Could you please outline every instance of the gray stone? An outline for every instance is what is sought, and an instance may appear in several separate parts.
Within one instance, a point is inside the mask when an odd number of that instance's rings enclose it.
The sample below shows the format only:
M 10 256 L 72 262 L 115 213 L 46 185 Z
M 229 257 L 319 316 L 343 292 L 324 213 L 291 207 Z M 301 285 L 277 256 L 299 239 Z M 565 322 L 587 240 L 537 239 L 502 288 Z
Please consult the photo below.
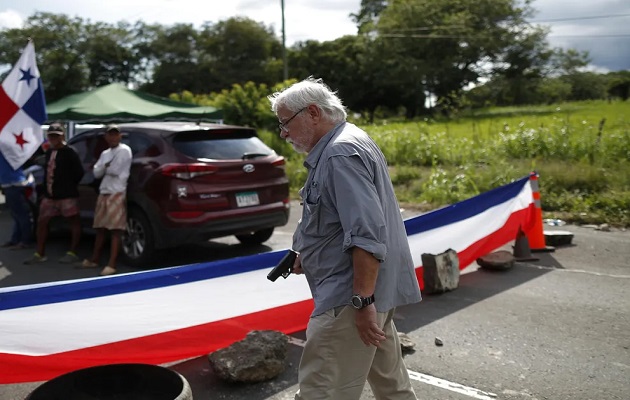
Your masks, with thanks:
M 266 381 L 274 378 L 284 371 L 286 364 L 288 345 L 288 337 L 283 333 L 276 331 L 251 331 L 243 340 L 209 354 L 208 358 L 213 369 L 218 377 L 229 382 L 239 382 L 252 383 Z
M 493 270 L 506 270 L 511 268 L 514 266 L 515 258 L 510 252 L 503 250 L 491 253 L 484 256 L 480 257 L 476 260 L 477 264 L 482 268 Z
M 459 260 L 456 251 L 452 249 L 449 249 L 443 253 L 436 255 L 426 253 L 421 255 L 423 268 L 424 292 L 429 294 L 434 293 L 441 293 L 453 290 L 457 288 L 459 281 L 460 272 L 459 267 Z
M 604 223 L 600 225 L 595 229 L 606 232 L 610 232 L 611 231 L 611 227 L 606 223 Z

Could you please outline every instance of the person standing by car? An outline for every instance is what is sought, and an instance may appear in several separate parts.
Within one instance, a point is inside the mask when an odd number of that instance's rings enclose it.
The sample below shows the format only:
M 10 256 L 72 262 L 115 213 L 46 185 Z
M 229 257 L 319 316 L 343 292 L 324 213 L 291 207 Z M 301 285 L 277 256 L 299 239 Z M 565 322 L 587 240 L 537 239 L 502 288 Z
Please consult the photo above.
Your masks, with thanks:
M 308 78 L 270 96 L 272 110 L 280 121 L 280 137 L 290 143 L 296 151 L 307 153 L 304 164 L 308 171 L 306 182 L 300 193 L 303 203 L 302 216 L 293 237 L 293 249 L 298 253 L 293 272 L 305 275 L 312 293 L 315 307 L 307 326 L 306 341 L 300 364 L 298 378 L 299 388 L 294 399 L 359 399 L 366 381 L 370 384 L 376 399 L 416 399 L 402 356 L 398 337 L 393 318 L 396 307 L 421 301 L 421 295 L 403 221 L 388 171 L 386 160 L 380 149 L 364 131 L 346 121 L 347 114 L 341 100 L 319 79 Z
M 34 264 L 46 261 L 45 249 L 48 233 L 49 222 L 53 217 L 62 216 L 69 221 L 71 228 L 71 242 L 69 251 L 58 261 L 62 263 L 73 263 L 79 261 L 76 251 L 80 241 L 81 229 L 78 202 L 79 193 L 78 186 L 84 174 L 84 170 L 78 155 L 71 147 L 67 146 L 64 140 L 65 131 L 63 125 L 59 123 L 53 123 L 48 127 L 47 136 L 50 148 L 45 152 L 45 170 L 43 184 L 43 195 L 40 204 L 36 230 L 37 240 L 37 250 L 30 259 L 26 260 L 24 264 Z
M 127 218 L 126 193 L 132 158 L 132 153 L 130 147 L 121 142 L 122 133 L 118 125 L 109 125 L 106 130 L 105 138 L 110 148 L 102 152 L 93 168 L 95 178 L 102 179 L 99 188 L 99 194 L 97 200 L 93 226 L 96 230 L 96 235 L 93 253 L 91 259 L 85 259 L 80 266 L 84 268 L 97 268 L 105 238 L 105 231 L 109 230 L 111 234 L 110 256 L 108 264 L 99 272 L 102 276 L 116 274 L 116 261 L 120 248 L 122 234 L 126 228 Z
M 16 250 L 30 247 L 34 245 L 33 232 L 33 227 L 31 217 L 31 210 L 26 195 L 27 188 L 30 188 L 32 183 L 24 172 L 22 167 L 15 169 L 10 165 L 2 153 L 0 151 L 0 185 L 3 193 L 13 221 L 12 233 L 10 239 L 2 245 L 2 247 Z

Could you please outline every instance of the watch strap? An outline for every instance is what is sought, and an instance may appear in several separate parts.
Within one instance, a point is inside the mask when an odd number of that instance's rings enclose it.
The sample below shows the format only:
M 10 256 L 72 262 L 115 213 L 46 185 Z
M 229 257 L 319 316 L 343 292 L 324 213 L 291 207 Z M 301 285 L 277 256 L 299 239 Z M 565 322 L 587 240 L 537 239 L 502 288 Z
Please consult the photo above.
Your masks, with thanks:
M 352 301 L 352 303 L 355 308 L 360 309 L 364 308 L 368 306 L 373 303 L 374 303 L 375 299 L 374 294 L 370 296 L 366 297 L 364 297 L 358 294 L 351 296 L 355 299 L 360 299 L 361 303 L 361 307 L 356 307 Z

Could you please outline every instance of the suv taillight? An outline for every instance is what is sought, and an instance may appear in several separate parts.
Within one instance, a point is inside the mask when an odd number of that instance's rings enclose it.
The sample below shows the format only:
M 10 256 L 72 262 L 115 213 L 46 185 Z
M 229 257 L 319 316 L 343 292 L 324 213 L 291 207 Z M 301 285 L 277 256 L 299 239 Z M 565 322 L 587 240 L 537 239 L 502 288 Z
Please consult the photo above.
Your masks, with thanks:
M 272 163 L 273 166 L 276 167 L 283 167 L 286 163 L 284 157 L 280 157 L 280 158 Z
M 166 164 L 160 167 L 160 173 L 163 175 L 179 179 L 187 180 L 192 179 L 199 176 L 207 175 L 215 173 L 218 169 L 218 167 L 212 165 L 204 164 Z

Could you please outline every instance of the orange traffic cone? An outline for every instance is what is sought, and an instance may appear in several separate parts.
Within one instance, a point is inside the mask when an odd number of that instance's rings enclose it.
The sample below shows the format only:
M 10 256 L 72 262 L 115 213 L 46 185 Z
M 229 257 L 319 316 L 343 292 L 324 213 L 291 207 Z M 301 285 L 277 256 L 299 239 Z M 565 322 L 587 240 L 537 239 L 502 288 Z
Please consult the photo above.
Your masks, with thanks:
M 544 238 L 541 204 L 541 199 L 538 182 L 538 175 L 535 171 L 530 174 L 530 183 L 532 190 L 535 214 L 534 217 L 534 224 L 525 232 L 531 251 L 536 252 L 551 252 L 555 251 L 555 248 L 550 246 L 546 246 L 545 237 Z
M 528 240 L 526 236 L 520 227 L 519 227 L 513 248 L 513 255 L 516 261 L 536 261 L 540 259 L 532 255 Z

